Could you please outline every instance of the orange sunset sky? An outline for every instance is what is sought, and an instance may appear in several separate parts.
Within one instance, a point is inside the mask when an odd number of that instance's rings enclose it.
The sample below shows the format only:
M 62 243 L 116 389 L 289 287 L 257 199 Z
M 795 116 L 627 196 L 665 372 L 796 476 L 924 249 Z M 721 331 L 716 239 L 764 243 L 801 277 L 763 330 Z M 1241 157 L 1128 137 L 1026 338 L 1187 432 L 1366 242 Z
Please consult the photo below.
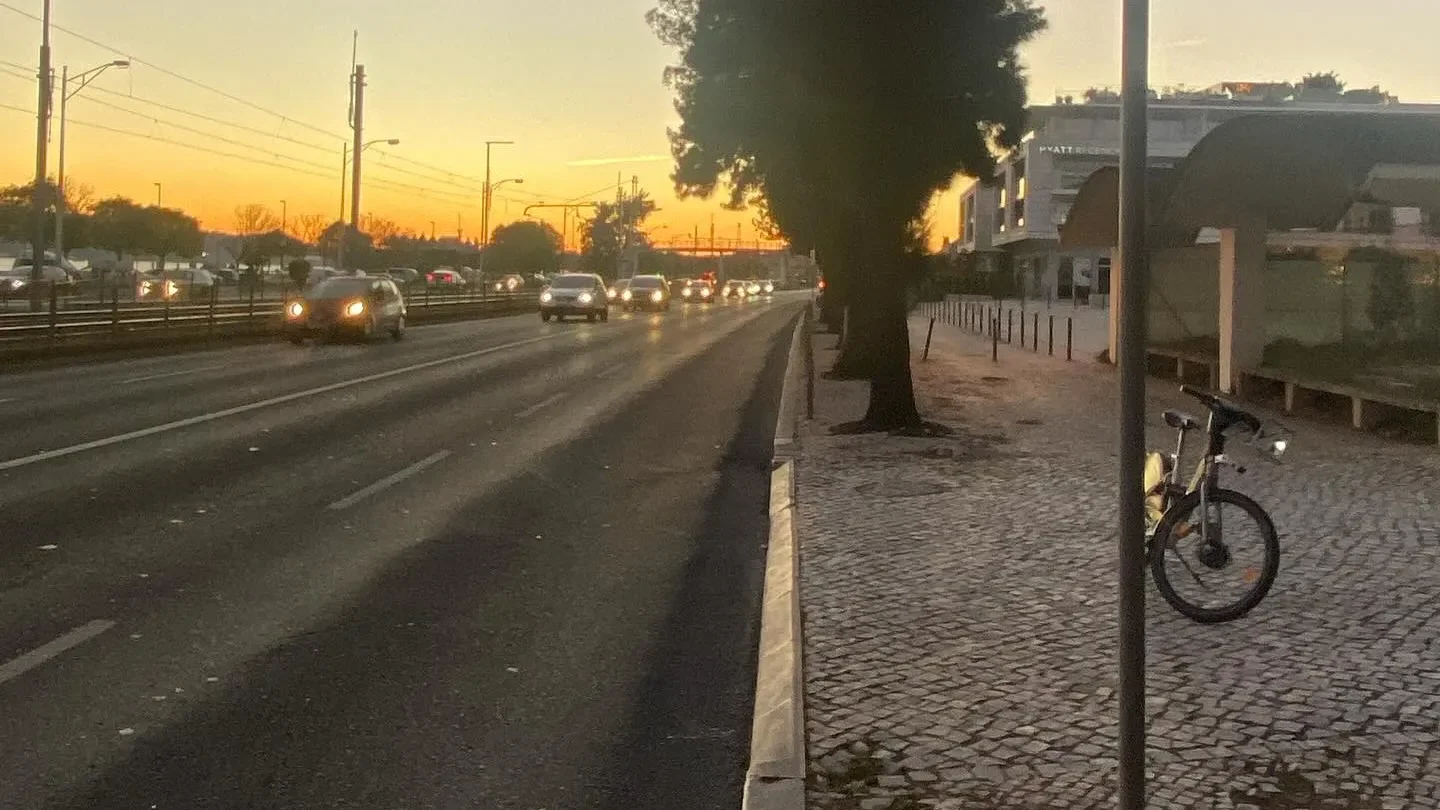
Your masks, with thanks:
M 718 236 L 753 238 L 750 212 L 729 212 L 710 202 L 676 200 L 671 186 L 666 129 L 676 118 L 660 72 L 674 56 L 657 42 L 642 20 L 651 0 L 249 0 L 241 4 L 196 0 L 54 0 L 54 37 L 54 64 L 79 72 L 118 57 L 144 60 L 128 71 L 110 71 L 70 102 L 67 174 L 103 196 L 118 194 L 152 202 L 161 182 L 165 204 L 196 214 L 207 228 L 230 229 L 237 204 L 262 203 L 291 214 L 339 214 L 341 146 L 345 139 L 352 30 L 360 31 L 359 60 L 368 70 L 367 136 L 402 141 L 369 154 L 363 210 L 420 231 L 477 236 L 485 139 L 514 140 L 495 149 L 494 179 L 524 177 L 525 185 L 502 188 L 495 201 L 494 226 L 518 218 L 527 203 L 613 196 L 616 176 L 636 176 L 662 206 L 651 225 L 658 241 L 709 228 L 713 214 Z M 1381 85 L 1405 100 L 1432 100 L 1440 94 L 1440 52 L 1429 40 L 1440 25 L 1440 4 L 1410 0 L 1373 0 L 1364 4 L 1319 0 L 1172 0 L 1154 6 L 1153 83 L 1203 85 L 1225 80 L 1294 80 L 1306 71 L 1335 70 L 1353 86 Z M 1118 0 L 1057 0 L 1046 7 L 1052 28 L 1026 50 L 1034 101 L 1118 80 Z M 38 49 L 40 0 L 0 0 L 0 184 L 26 182 L 34 167 L 34 72 Z M 938 198 L 935 238 L 955 235 L 955 190 Z

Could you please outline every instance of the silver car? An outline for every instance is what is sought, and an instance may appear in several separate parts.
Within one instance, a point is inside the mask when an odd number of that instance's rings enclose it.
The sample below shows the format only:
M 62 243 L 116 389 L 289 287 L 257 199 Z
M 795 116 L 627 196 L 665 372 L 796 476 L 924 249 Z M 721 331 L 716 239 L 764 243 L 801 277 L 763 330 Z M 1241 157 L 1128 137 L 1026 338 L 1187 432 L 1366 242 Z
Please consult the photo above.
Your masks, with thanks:
M 577 273 L 556 275 L 539 297 L 539 307 L 542 320 L 548 322 L 553 317 L 557 320 L 562 320 L 567 316 L 584 316 L 590 321 L 608 321 L 609 311 L 609 301 L 605 284 L 599 275 Z

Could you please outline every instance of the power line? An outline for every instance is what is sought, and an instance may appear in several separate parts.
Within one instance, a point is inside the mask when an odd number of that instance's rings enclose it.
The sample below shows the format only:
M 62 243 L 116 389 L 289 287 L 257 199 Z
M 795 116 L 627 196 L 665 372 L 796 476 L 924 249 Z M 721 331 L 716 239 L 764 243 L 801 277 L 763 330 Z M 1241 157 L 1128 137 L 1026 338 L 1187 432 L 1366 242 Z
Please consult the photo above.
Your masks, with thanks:
M 222 119 L 172 106 L 164 103 L 129 94 L 98 87 L 90 87 L 89 92 L 97 92 L 144 104 L 198 119 L 251 133 L 319 151 L 330 153 L 334 151 L 332 147 L 323 146 Z
M 28 71 L 32 79 L 38 75 L 38 67 L 31 65 L 26 65 L 4 60 L 0 60 L 0 65 L 6 66 L 24 71 Z
M 249 156 L 228 152 L 152 134 L 131 131 L 96 123 L 72 119 L 67 119 L 68 124 L 174 145 L 193 150 L 258 165 L 269 166 L 324 179 L 331 179 L 328 175 L 324 175 L 294 166 L 263 160 Z M 13 105 L 0 103 L 0 108 L 30 115 L 34 114 L 33 110 Z
M 51 28 L 118 55 L 126 56 L 133 65 L 141 65 L 253 109 L 329 137 L 345 141 L 344 136 L 336 134 L 259 105 L 199 81 L 145 60 L 131 56 L 128 52 L 53 23 Z M 43 23 L 42 17 L 0 1 L 0 7 L 37 22 Z
M 331 169 L 328 165 L 275 152 L 267 147 L 250 144 L 186 125 L 154 117 L 145 113 L 91 97 L 83 99 L 88 103 L 96 104 L 123 112 L 152 122 L 157 125 L 170 127 L 215 140 L 231 145 L 264 153 L 277 159 L 288 160 L 303 165 L 324 170 Z

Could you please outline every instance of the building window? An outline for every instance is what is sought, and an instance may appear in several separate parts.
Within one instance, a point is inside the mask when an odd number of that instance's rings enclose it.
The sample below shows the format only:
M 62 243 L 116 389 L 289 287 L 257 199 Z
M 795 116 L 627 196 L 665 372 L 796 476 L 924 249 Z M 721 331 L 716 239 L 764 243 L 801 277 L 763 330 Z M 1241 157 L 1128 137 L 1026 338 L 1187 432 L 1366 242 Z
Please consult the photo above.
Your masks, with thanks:
M 1101 257 L 1097 261 L 1096 266 L 1095 293 L 1105 295 L 1110 294 L 1111 272 L 1111 259 L 1108 257 Z

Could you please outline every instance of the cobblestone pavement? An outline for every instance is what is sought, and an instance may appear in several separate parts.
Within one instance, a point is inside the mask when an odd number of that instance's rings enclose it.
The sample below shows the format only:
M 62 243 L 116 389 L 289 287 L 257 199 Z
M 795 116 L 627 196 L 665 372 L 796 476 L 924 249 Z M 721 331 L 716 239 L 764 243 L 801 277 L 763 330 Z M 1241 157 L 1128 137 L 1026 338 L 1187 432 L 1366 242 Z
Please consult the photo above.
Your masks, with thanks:
M 930 361 L 914 365 L 924 414 L 956 430 L 949 437 L 830 436 L 828 428 L 864 413 L 865 385 L 820 381 L 817 419 L 803 426 L 799 475 L 810 807 L 843 810 L 1069 810 L 1114 806 L 1116 625 L 1115 574 L 1116 376 L 1110 368 L 1008 350 L 992 365 L 987 344 L 938 326 Z M 1201 626 L 1176 615 L 1149 586 L 1149 759 L 1151 808 L 1342 809 L 1440 808 L 1440 484 L 1440 452 L 1289 418 L 1296 440 L 1284 466 L 1258 464 L 1233 484 L 1273 512 L 1283 547 L 1280 578 L 1264 603 L 1239 623 Z M 1158 417 L 1163 406 L 1198 410 L 1169 383 L 1151 383 L 1151 434 L 1164 447 L 1173 439 Z M 821 349 L 817 368 L 828 369 L 833 353 Z

